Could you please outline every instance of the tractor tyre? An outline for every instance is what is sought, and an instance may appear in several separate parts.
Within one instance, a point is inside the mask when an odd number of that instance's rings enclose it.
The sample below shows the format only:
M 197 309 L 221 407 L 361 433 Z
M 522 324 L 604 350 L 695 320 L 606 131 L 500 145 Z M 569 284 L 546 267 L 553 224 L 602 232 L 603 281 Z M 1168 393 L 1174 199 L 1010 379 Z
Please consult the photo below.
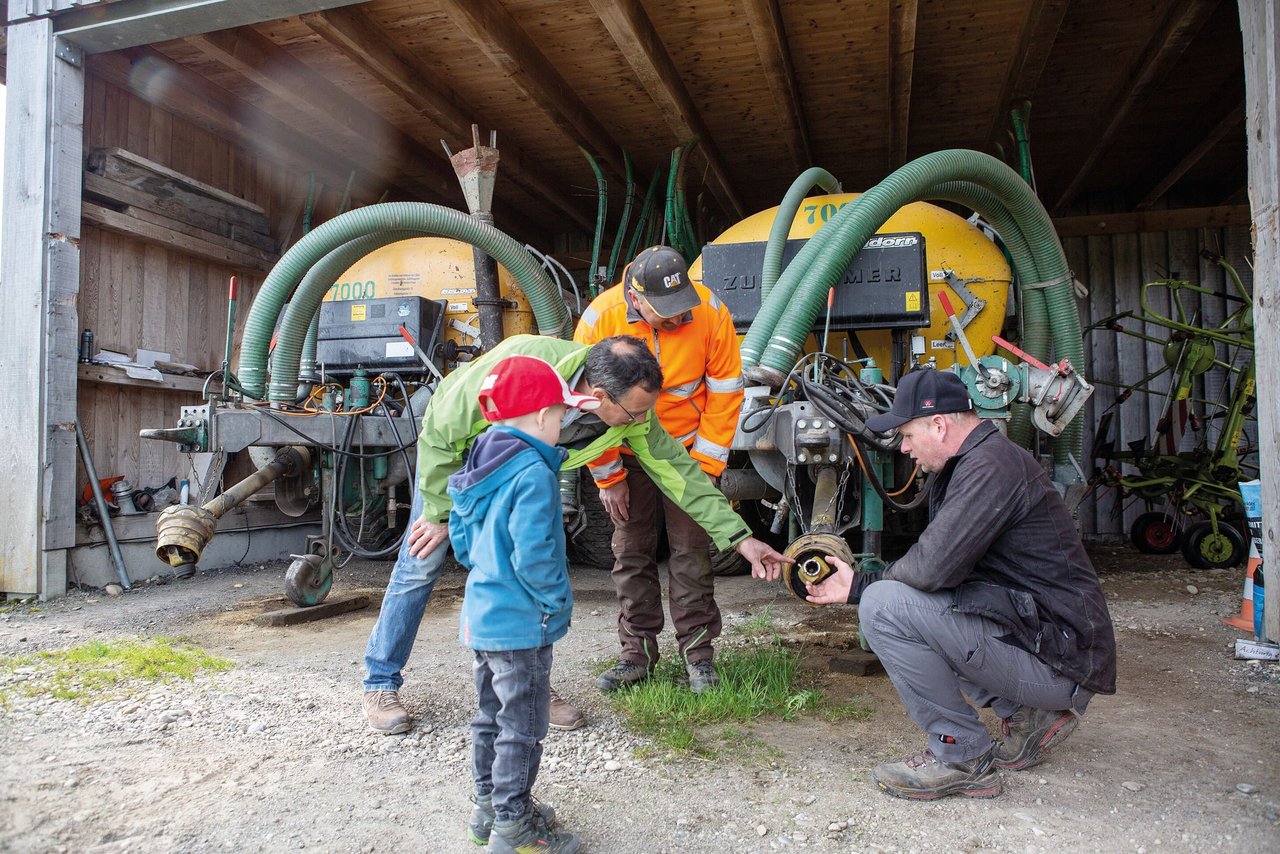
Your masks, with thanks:
M 1182 546 L 1184 556 L 1188 563 L 1195 568 L 1212 569 L 1233 567 L 1242 563 L 1247 555 L 1247 545 L 1244 535 L 1232 525 L 1220 520 L 1215 534 L 1212 523 L 1204 520 L 1186 530 Z
M 1163 555 L 1176 553 L 1182 545 L 1183 533 L 1176 527 L 1174 518 L 1169 514 L 1162 512 L 1149 512 L 1141 514 L 1130 527 L 1130 539 L 1135 548 L 1141 553 Z

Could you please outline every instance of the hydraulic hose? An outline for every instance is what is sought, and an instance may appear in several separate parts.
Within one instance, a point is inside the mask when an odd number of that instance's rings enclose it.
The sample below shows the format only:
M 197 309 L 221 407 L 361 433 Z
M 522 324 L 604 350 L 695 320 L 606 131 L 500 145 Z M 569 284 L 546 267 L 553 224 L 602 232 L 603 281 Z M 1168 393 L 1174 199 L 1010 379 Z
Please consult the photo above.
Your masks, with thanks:
M 386 230 L 400 229 L 419 235 L 449 237 L 481 248 L 509 271 L 530 301 L 540 333 L 566 338 L 572 332 L 571 318 L 558 291 L 537 262 L 522 246 L 504 233 L 457 210 L 433 204 L 410 202 L 380 203 L 354 210 L 332 219 L 305 235 L 283 256 L 266 277 L 248 314 L 236 372 L 248 397 L 263 399 L 266 392 L 268 347 L 277 317 L 308 269 L 334 249 L 354 239 Z
M 592 297 L 596 296 L 600 291 L 600 277 L 599 262 L 604 235 L 607 207 L 607 181 L 597 160 L 588 150 L 579 145 L 580 150 L 591 166 L 596 179 L 597 195 L 597 212 L 595 229 L 593 237 L 591 267 L 589 273 L 589 290 Z
M 988 190 L 1005 205 L 1030 249 L 1039 280 L 1031 284 L 1043 291 L 1056 355 L 1080 366 L 1083 348 L 1068 268 L 1059 242 L 1042 205 L 1018 174 L 993 157 L 968 150 L 946 150 L 927 155 L 903 166 L 839 212 L 808 243 L 780 277 L 749 330 L 742 347 L 744 365 L 759 368 L 754 373 L 765 378 L 786 376 L 826 304 L 827 293 L 873 233 L 902 205 L 925 196 L 932 187 L 952 181 L 968 181 Z M 1055 446 L 1055 461 L 1066 464 L 1070 453 L 1080 456 L 1081 428 L 1074 422 Z
M 816 185 L 828 193 L 837 193 L 841 191 L 840 183 L 831 173 L 820 167 L 811 167 L 798 176 L 787 191 L 775 215 L 766 246 L 760 285 L 760 298 L 762 303 L 772 289 L 782 271 L 782 260 L 788 235 L 795 216 L 808 193 Z
M 620 220 L 614 239 L 606 271 L 606 282 L 610 284 L 616 281 L 617 263 L 619 255 L 630 221 L 631 212 L 635 195 L 635 187 L 633 163 L 630 154 L 624 150 L 625 182 L 624 202 Z

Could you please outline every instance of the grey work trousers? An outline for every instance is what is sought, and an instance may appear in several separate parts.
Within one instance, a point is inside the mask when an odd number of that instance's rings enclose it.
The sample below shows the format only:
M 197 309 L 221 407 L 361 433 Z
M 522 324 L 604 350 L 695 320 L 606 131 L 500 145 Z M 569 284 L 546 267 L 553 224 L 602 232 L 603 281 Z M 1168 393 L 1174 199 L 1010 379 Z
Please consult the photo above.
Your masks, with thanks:
M 1021 705 L 1044 710 L 1074 710 L 1082 715 L 1092 694 L 1013 643 L 1000 640 L 1009 630 L 984 617 L 956 612 L 952 608 L 953 594 L 949 591 L 926 593 L 898 581 L 882 580 L 868 586 L 862 596 L 859 609 L 860 624 L 870 646 L 882 662 L 911 719 L 928 735 L 930 749 L 944 762 L 962 762 L 984 755 L 994 742 L 974 708 L 990 707 L 1003 718 L 1010 717 Z

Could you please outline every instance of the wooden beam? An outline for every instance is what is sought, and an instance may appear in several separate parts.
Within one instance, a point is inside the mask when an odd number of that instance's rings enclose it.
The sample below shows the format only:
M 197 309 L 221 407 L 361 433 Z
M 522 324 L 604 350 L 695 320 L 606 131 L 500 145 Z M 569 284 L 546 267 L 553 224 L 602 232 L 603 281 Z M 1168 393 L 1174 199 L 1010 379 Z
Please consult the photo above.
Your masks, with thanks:
M 452 20 L 508 78 L 519 89 L 536 104 L 576 143 L 590 150 L 605 163 L 617 178 L 626 175 L 620 147 L 504 7 L 496 0 L 440 0 L 439 4 Z
M 776 113 L 783 126 L 782 134 L 798 174 L 813 165 L 812 150 L 784 25 L 778 0 L 743 0 L 746 15 L 771 94 Z M 916 0 L 907 0 L 913 5 Z
M 1060 210 L 1075 197 L 1094 166 L 1100 161 L 1136 106 L 1144 99 L 1148 92 L 1180 57 L 1218 5 L 1220 0 L 1180 0 L 1171 8 L 1151 39 L 1120 76 L 1120 83 L 1105 108 L 1098 114 L 1103 119 L 1101 132 L 1093 142 L 1082 141 L 1081 148 L 1089 152 L 1054 205 L 1053 210 Z
M 0 592 L 53 597 L 66 592 L 68 549 L 74 546 L 77 455 L 75 425 L 77 413 L 76 372 L 80 320 L 77 310 L 80 272 L 80 181 L 83 141 L 84 69 L 59 58 L 51 20 L 38 18 L 9 26 L 7 47 L 9 67 L 3 189 L 4 226 L 0 231 L 0 275 L 6 294 L 0 304 L 0 417 L 7 438 L 0 446 L 0 511 L 5 533 L 0 538 Z
M 440 158 L 388 122 L 380 115 L 295 58 L 286 50 L 251 27 L 236 30 L 207 33 L 189 38 L 187 42 L 253 82 L 293 109 L 319 122 L 344 141 L 350 150 L 363 152 L 365 158 L 386 163 L 387 167 L 404 175 L 407 183 L 427 199 L 456 204 L 461 193 L 455 175 L 440 164 Z
M 727 213 L 743 219 L 745 211 L 732 183 L 726 163 L 720 153 L 714 137 L 703 121 L 677 70 L 639 0 L 591 0 L 592 5 L 656 106 L 667 121 L 678 143 L 695 137 L 710 169 L 710 187 Z
M 899 0 L 891 5 L 890 48 L 889 54 L 890 64 L 890 118 L 891 122 L 890 169 L 895 169 L 907 162 L 907 156 L 918 8 L 918 0 Z
M 236 269 L 266 272 L 271 270 L 277 258 L 254 248 L 244 245 L 235 246 L 224 237 L 207 232 L 198 237 L 194 228 L 179 228 L 177 223 L 157 224 L 152 217 L 136 216 L 133 209 L 126 208 L 126 212 L 118 212 L 97 204 L 87 203 L 83 205 L 84 221 L 106 230 Z
M 268 3 L 251 0 L 117 0 L 116 2 L 95 4 L 90 8 L 70 9 L 54 18 L 56 34 L 92 54 L 156 43 L 201 33 L 243 26 L 355 3 L 363 0 L 272 0 Z
M 405 51 L 363 11 L 352 7 L 301 16 L 302 21 L 327 42 L 456 141 L 470 147 L 472 123 L 478 124 L 483 129 L 497 129 L 496 125 L 471 108 L 465 106 L 437 82 L 439 77 L 425 62 Z M 499 134 L 502 174 L 525 187 L 586 230 L 594 230 L 594 220 L 564 189 L 563 184 L 542 171 L 520 148 Z
M 1218 228 L 1249 225 L 1251 221 L 1249 205 L 1230 206 L 1174 209 L 1138 212 L 1058 217 L 1053 219 L 1054 228 L 1060 238 L 1129 233 L 1152 233 L 1202 228 Z
M 1243 126 L 1245 119 L 1245 104 L 1241 100 L 1221 118 L 1211 130 L 1201 136 L 1198 143 L 1191 148 L 1155 185 L 1136 206 L 1136 210 L 1144 210 L 1149 208 L 1157 201 L 1227 135 L 1237 131 L 1243 132 Z M 1211 100 L 1209 104 L 1214 105 L 1219 102 Z
M 1280 325 L 1280 118 L 1277 114 L 1276 92 L 1280 90 L 1280 10 L 1268 0 L 1238 0 L 1245 65 L 1249 187 L 1253 206 L 1254 255 L 1254 329 L 1269 332 L 1256 336 L 1255 350 L 1258 397 L 1258 453 L 1262 486 L 1262 552 L 1269 556 L 1280 555 L 1280 393 L 1280 337 L 1273 333 Z M 1280 574 L 1271 569 L 1263 619 L 1266 638 L 1280 640 L 1280 586 L 1274 581 Z M 1268 567 L 1279 566 L 1274 557 Z
M 988 149 L 994 149 L 1006 124 L 1009 110 L 1034 94 L 1069 7 L 1071 0 L 1032 0 L 1027 7 L 1027 14 L 1006 74 L 1002 91 L 996 105 L 988 134 Z

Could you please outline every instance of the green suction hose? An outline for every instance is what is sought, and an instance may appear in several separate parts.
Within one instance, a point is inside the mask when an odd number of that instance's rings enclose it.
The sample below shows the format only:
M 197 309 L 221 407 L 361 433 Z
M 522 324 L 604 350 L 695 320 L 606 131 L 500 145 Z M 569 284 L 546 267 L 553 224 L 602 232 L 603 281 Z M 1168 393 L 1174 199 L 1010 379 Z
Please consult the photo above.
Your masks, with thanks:
M 784 196 L 775 216 L 766 246 L 760 285 L 760 297 L 762 303 L 772 289 L 782 271 L 782 260 L 788 235 L 795 216 L 811 188 L 817 186 L 829 193 L 839 193 L 841 188 L 838 180 L 826 170 L 819 167 L 811 167 L 796 178 Z
M 324 295 L 342 272 L 367 255 L 383 246 L 416 236 L 417 232 L 409 230 L 393 230 L 378 232 L 352 240 L 331 251 L 307 272 L 284 310 L 276 346 L 272 356 L 272 371 L 268 398 L 273 402 L 293 402 L 297 391 L 301 360 L 306 348 L 307 331 L 317 319 Z
M 418 235 L 447 237 L 477 246 L 506 268 L 528 297 L 540 333 L 566 338 L 572 332 L 571 319 L 556 286 L 527 251 L 504 233 L 457 210 L 427 203 L 393 202 L 359 208 L 332 219 L 308 233 L 285 254 L 266 277 L 248 314 L 236 373 L 249 398 L 263 399 L 266 393 L 267 357 L 271 335 L 284 303 L 288 301 L 307 270 L 328 253 L 354 239 L 387 230 L 403 230 Z M 291 342 L 278 341 L 277 345 L 293 346 Z
M 1016 172 L 991 156 L 967 150 L 946 150 L 927 155 L 900 168 L 854 202 L 841 209 L 809 242 L 782 275 L 760 310 L 742 345 L 743 361 L 759 379 L 772 380 L 787 376 L 826 302 L 827 293 L 874 232 L 902 205 L 925 196 L 934 186 L 957 180 L 972 182 L 990 191 L 1007 209 L 1030 250 L 1043 292 L 1056 354 L 1080 366 L 1083 348 L 1066 260 L 1045 209 Z M 1059 462 L 1065 463 L 1071 450 L 1079 456 L 1081 431 L 1077 423 L 1070 425 L 1055 450 Z

